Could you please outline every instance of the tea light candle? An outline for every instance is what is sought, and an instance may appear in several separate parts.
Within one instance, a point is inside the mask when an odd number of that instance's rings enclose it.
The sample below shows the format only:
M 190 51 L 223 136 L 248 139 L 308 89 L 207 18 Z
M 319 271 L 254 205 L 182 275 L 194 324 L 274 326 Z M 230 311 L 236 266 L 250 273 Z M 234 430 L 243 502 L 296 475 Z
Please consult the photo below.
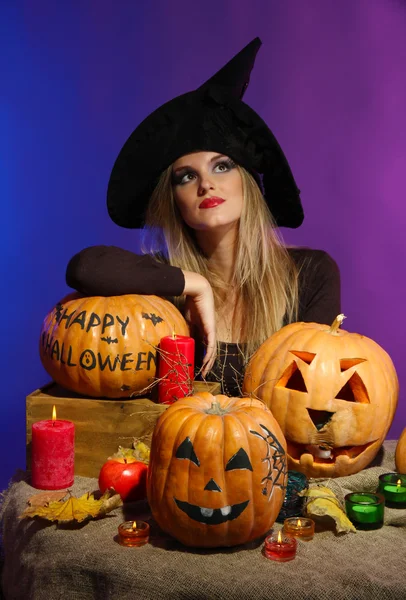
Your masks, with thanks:
M 386 507 L 394 508 L 406 508 L 406 475 L 398 473 L 387 473 L 379 476 L 378 492 L 384 494 Z
M 313 539 L 314 535 L 315 526 L 315 522 L 311 519 L 302 517 L 293 517 L 287 518 L 284 522 L 283 529 L 286 535 L 290 535 L 298 538 L 304 541 L 309 541 Z
M 193 389 L 195 350 L 195 342 L 193 338 L 173 333 L 172 336 L 166 336 L 161 339 L 159 346 L 160 350 L 159 355 L 158 375 L 159 379 L 158 390 L 159 403 L 171 404 L 178 399 L 191 394 Z
M 148 542 L 149 538 L 149 534 L 150 528 L 149 524 L 143 521 L 128 521 L 119 525 L 118 529 L 119 539 L 119 543 L 124 546 L 131 547 L 139 547 L 144 545 Z
M 296 538 L 283 535 L 280 530 L 278 533 L 274 532 L 269 535 L 265 540 L 264 547 L 264 555 L 270 559 L 279 562 L 285 562 L 295 559 L 297 547 L 297 542 Z
M 347 516 L 357 529 L 371 530 L 383 527 L 385 499 L 383 495 L 364 492 L 353 492 L 345 496 L 345 503 Z
M 74 445 L 75 427 L 71 421 L 56 419 L 56 410 L 54 405 L 52 419 L 35 422 L 32 426 L 31 477 L 31 485 L 37 489 L 54 490 L 66 488 L 72 485 L 74 481 Z

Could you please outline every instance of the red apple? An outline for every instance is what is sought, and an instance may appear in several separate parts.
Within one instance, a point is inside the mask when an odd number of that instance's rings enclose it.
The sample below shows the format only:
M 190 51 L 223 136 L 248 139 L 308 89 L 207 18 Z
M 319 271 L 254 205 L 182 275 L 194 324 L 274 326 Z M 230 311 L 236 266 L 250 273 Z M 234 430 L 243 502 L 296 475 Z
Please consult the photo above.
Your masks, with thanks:
M 146 497 L 146 480 L 148 464 L 131 457 L 111 457 L 102 467 L 99 476 L 99 490 L 103 493 L 109 488 L 113 488 L 120 495 L 123 502 L 127 502 L 139 500 Z

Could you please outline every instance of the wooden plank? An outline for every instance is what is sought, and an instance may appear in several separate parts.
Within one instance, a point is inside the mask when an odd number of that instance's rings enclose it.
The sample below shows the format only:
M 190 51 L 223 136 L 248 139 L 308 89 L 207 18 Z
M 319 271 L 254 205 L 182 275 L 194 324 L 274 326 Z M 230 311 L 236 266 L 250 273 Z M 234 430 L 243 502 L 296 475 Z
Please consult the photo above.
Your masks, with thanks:
M 134 438 L 140 438 L 149 444 L 153 429 L 158 418 L 168 405 L 157 404 L 146 398 L 109 400 L 105 399 L 85 398 L 64 389 L 53 382 L 31 393 L 26 397 L 26 467 L 30 471 L 31 459 L 31 431 L 33 422 L 51 418 L 53 404 L 56 408 L 58 418 L 75 422 L 75 474 L 90 477 L 97 477 L 101 467 L 108 457 L 116 452 L 119 446 L 131 446 Z M 219 383 L 194 382 L 194 391 L 208 391 L 214 394 L 219 393 Z

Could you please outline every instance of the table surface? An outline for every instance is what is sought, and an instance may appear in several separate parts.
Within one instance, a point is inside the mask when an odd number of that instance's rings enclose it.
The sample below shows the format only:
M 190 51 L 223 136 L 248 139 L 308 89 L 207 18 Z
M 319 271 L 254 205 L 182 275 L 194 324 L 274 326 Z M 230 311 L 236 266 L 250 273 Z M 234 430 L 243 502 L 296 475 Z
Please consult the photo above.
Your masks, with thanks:
M 196 600 L 287 599 L 342 600 L 383 600 L 406 599 L 406 509 L 386 511 L 385 524 L 381 530 L 336 534 L 334 527 L 323 527 L 310 542 L 299 541 L 296 559 L 286 563 L 276 563 L 263 556 L 263 539 L 245 546 L 225 549 L 203 550 L 186 548 L 159 530 L 150 515 L 146 502 L 135 503 L 117 509 L 105 518 L 75 526 L 60 526 L 37 519 L 17 519 L 26 506 L 26 500 L 36 492 L 27 482 L 25 472 L 19 472 L 3 499 L 2 513 L 5 560 L 3 576 L 3 589 L 6 599 L 31 598 L 42 600 L 74 599 L 86 600 L 94 598 L 121 600 L 139 598 L 143 600 Z M 394 470 L 394 452 L 396 441 L 386 442 L 372 465 L 358 474 L 334 480 L 334 487 L 345 493 L 356 490 L 375 491 L 380 474 Z M 150 543 L 140 548 L 121 547 L 117 541 L 117 527 L 123 520 L 146 519 L 151 525 Z M 97 480 L 78 476 L 72 489 L 75 495 L 97 489 Z

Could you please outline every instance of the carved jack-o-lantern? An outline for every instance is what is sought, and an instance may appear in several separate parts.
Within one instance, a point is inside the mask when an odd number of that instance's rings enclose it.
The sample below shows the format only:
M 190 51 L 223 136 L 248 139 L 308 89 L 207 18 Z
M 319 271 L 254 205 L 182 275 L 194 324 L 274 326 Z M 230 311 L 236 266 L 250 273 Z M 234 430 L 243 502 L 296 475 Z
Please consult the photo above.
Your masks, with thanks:
M 287 474 L 286 444 L 280 428 L 270 412 L 260 401 L 247 398 L 230 398 L 221 395 L 217 396 L 205 392 L 179 400 L 168 408 L 160 417 L 154 430 L 151 448 L 147 487 L 149 504 L 154 518 L 162 529 L 186 545 L 198 547 L 232 546 L 248 542 L 266 534 L 278 515 L 285 496 Z
M 340 315 L 331 327 L 314 323 L 293 323 L 283 328 L 264 342 L 249 362 L 244 379 L 243 391 L 260 399 L 270 408 L 287 440 L 289 468 L 305 473 L 309 477 L 338 477 L 358 472 L 368 465 L 377 453 L 393 420 L 398 398 L 398 381 L 394 366 L 388 354 L 374 341 L 364 336 L 338 329 L 345 315 Z

